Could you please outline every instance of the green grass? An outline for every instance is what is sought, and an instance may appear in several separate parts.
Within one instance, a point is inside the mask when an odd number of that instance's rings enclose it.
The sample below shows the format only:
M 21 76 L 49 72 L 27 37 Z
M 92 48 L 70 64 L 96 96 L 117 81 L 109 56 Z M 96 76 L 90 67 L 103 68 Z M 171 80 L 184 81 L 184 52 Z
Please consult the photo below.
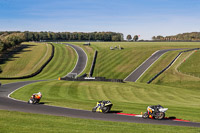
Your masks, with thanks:
M 24 79 L 22 80 L 33 80 L 50 79 L 58 79 L 58 77 L 62 77 L 68 74 L 68 73 L 72 71 L 76 63 L 77 59 L 76 52 L 70 47 L 65 46 L 67 45 L 61 44 L 53 44 L 55 48 L 55 51 L 53 59 L 49 62 L 49 64 L 45 67 L 41 73 L 32 78 Z M 23 81 L 21 80 L 4 80 L 0 81 L 3 83 L 7 83 L 19 81 Z
M 51 81 L 36 83 L 26 86 L 12 94 L 12 97 L 27 101 L 32 93 L 40 91 L 43 93 L 43 98 L 41 102 L 45 102 L 47 104 L 67 107 L 87 110 L 91 110 L 98 100 L 111 100 L 115 106 L 111 109 L 125 112 L 126 113 L 134 113 L 138 114 L 145 111 L 147 106 L 150 105 L 160 104 L 170 109 L 167 112 L 167 116 L 176 116 L 176 117 L 196 122 L 200 122 L 200 116 L 199 112 L 200 106 L 199 90 L 200 82 L 199 78 L 178 72 L 176 69 L 183 60 L 189 53 L 182 54 L 173 66 L 155 80 L 152 84 L 148 85 L 146 83 L 147 79 L 152 76 L 158 71 L 160 71 L 169 61 L 176 56 L 177 52 L 169 52 L 162 56 L 144 75 L 139 81 L 144 83 L 122 83 L 94 82 L 78 82 L 56 81 Z M 161 49 L 178 48 L 194 48 L 198 47 L 200 43 L 183 43 L 165 42 L 151 43 L 141 42 L 137 43 L 133 42 L 91 42 L 91 48 L 87 46 L 82 46 L 83 43 L 73 43 L 80 46 L 87 52 L 88 60 L 92 62 L 94 49 L 99 51 L 95 68 L 95 76 L 102 76 L 108 78 L 124 78 L 128 75 L 154 52 Z M 56 51 L 55 57 L 47 66 L 42 73 L 35 77 L 27 80 L 40 79 L 55 79 L 66 74 L 71 71 L 76 63 L 77 58 L 74 50 L 64 45 L 55 44 Z M 191 128 L 177 128 L 173 126 L 159 126 L 153 125 L 146 127 L 145 124 L 135 124 L 125 123 L 123 124 L 116 122 L 118 126 L 114 126 L 115 129 L 111 130 L 108 125 L 109 122 L 101 122 L 106 124 L 102 126 L 98 126 L 99 123 L 94 126 L 99 128 L 103 127 L 110 132 L 120 132 L 124 132 L 139 131 L 143 132 L 149 131 L 158 132 L 158 130 L 165 132 L 196 132 Z M 64 132 L 61 130 L 72 132 L 76 132 L 77 126 L 70 125 L 70 129 L 66 130 L 62 126 L 58 129 L 52 125 L 58 132 Z M 114 47 L 119 45 L 125 49 L 121 50 L 109 50 L 110 46 Z M 57 117 L 53 116 L 48 117 L 48 121 L 54 125 L 52 121 L 57 121 Z M 77 130 L 80 132 L 85 132 L 89 131 L 94 132 L 94 129 L 86 126 L 83 131 Z M 86 125 L 94 124 L 94 121 L 90 120 L 84 120 Z M 87 74 L 92 64 L 88 63 L 85 71 Z M 198 60 L 198 57 L 192 55 L 191 58 Z M 28 119 L 34 119 L 35 115 L 31 115 Z M 44 129 L 48 131 L 52 128 L 48 127 Z M 6 82 L 13 82 L 17 80 L 5 81 Z M 17 116 L 10 116 L 14 118 L 19 119 Z M 80 122 L 78 119 L 74 119 L 74 121 Z M 158 65 L 160 61 L 162 65 Z M 197 71 L 200 67 L 196 67 Z M 124 125 L 128 125 L 129 129 Z M 45 121 L 40 122 L 45 124 Z M 60 123 L 65 123 L 62 120 Z M 118 125 L 123 125 L 123 128 Z M 187 65 L 182 68 L 186 68 Z M 68 120 L 72 118 L 66 118 Z M 2 128 L 6 130 L 6 127 Z
M 183 88 L 190 89 L 196 88 L 195 89 L 199 88 L 200 82 L 200 78 L 193 76 L 190 75 L 189 70 L 190 72 L 197 71 L 200 69 L 198 67 L 194 68 L 190 69 L 187 69 L 187 71 L 189 74 L 181 73 L 182 72 L 178 71 L 178 68 L 182 66 L 182 63 L 185 59 L 187 57 L 192 53 L 190 52 L 186 52 L 188 53 L 183 53 L 172 66 L 163 73 L 152 82 L 154 84 L 156 84 L 170 86 Z M 150 75 L 152 69 L 155 75 L 157 70 L 158 71 L 161 70 L 157 64 L 164 64 L 162 60 L 160 60 L 154 64 L 150 69 L 150 71 L 147 71 L 143 77 L 144 77 L 145 80 L 145 75 Z M 193 66 L 196 63 L 197 67 L 198 65 L 198 63 L 196 62 L 193 62 Z M 188 60 L 189 62 L 190 58 L 189 57 L 186 61 Z M 168 60 L 171 60 L 169 57 Z M 195 56 L 195 53 L 194 55 L 191 56 Z M 185 67 L 184 67 L 182 68 L 187 68 Z
M 93 106 L 95 106 L 96 102 L 100 100 L 108 100 L 112 101 L 114 105 L 112 110 L 122 111 L 126 113 L 132 113 L 139 114 L 146 111 L 146 107 L 149 105 L 160 104 L 170 109 L 167 112 L 167 116 L 175 116 L 178 118 L 194 121 L 200 121 L 200 116 L 199 112 L 200 106 L 200 98 L 199 100 L 200 91 L 198 89 L 192 90 L 180 88 L 160 86 L 158 85 L 151 85 L 135 83 L 122 83 L 100 82 L 80 82 L 58 81 L 48 81 L 46 82 L 41 82 L 28 85 L 22 88 L 11 95 L 13 97 L 22 100 L 27 101 L 32 94 L 39 91 L 43 93 L 43 98 L 41 102 L 44 102 L 48 104 L 86 110 L 91 110 Z
M 5 63 L 1 65 L 2 69 L 2 73 L 0 73 L 0 77 L 18 77 L 28 75 L 33 73 L 37 71 L 48 59 L 51 55 L 52 50 L 52 46 L 50 44 L 38 43 L 24 43 L 19 47 L 23 47 L 23 49 L 14 54 L 12 58 L 11 56 Z
M 184 62 L 182 64 L 178 69 L 179 71 L 186 74 L 191 75 L 198 77 L 200 77 L 200 59 L 199 61 L 200 57 L 200 51 L 195 52 L 193 55 L 192 55 Z
M 146 83 L 151 79 L 162 70 L 177 56 L 180 51 L 175 51 L 171 52 L 168 52 L 163 55 L 149 68 L 138 80 L 138 82 L 142 82 Z
M 55 54 L 53 58 L 49 64 L 48 64 L 40 74 L 30 79 L 58 79 L 58 77 L 62 77 L 66 75 L 73 70 L 74 66 L 76 65 L 77 57 L 75 51 L 70 47 L 65 46 L 67 45 L 61 44 L 54 44 L 55 48 Z
M 190 133 L 195 133 L 200 132 L 200 128 L 188 127 L 168 126 L 162 125 L 140 124 L 135 123 L 115 122 L 93 120 L 74 118 L 65 117 L 53 116 L 37 114 L 21 113 L 17 112 L 5 111 L 0 110 L 1 119 L 0 120 L 0 128 L 2 133 L 17 133 L 32 132 L 55 133 L 72 133 L 76 132 L 85 133 L 92 133 L 107 132 L 112 133 L 133 132 L 143 133 L 150 132 L 175 133 L 179 132 Z
M 102 77 L 119 79 L 123 79 L 125 78 L 154 52 L 161 49 L 180 48 L 197 48 L 200 43 L 194 43 L 166 42 L 91 42 L 91 48 L 98 51 L 98 54 L 94 72 L 94 76 Z M 110 50 L 110 47 L 115 47 L 115 46 L 119 47 L 119 45 L 125 49 L 121 50 Z M 77 43 L 72 43 L 80 46 L 84 48 L 86 46 L 82 46 L 83 42 L 75 42 Z M 90 59 L 93 54 L 92 54 L 88 54 Z M 89 66 L 87 66 L 87 68 L 89 67 L 89 69 L 91 65 L 88 61 Z

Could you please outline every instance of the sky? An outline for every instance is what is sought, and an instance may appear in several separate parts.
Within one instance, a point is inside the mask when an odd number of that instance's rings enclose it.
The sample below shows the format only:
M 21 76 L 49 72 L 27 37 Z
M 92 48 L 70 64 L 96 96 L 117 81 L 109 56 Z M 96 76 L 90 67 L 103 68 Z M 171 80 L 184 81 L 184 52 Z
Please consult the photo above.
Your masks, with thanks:
M 160 35 L 165 36 L 188 32 L 200 32 L 200 0 L 0 0 L 0 31 L 42 31 L 65 32 L 65 31 L 72 32 L 94 32 L 109 31 L 123 33 L 125 38 L 129 34 L 132 36 L 136 35 L 140 35 L 139 39 L 150 40 L 154 36 Z

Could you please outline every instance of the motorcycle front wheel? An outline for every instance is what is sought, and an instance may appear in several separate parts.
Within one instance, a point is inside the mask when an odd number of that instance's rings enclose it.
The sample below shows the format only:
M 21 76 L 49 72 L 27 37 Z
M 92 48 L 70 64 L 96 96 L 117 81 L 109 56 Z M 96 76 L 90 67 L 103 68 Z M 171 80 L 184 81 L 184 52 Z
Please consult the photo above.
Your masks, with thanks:
M 104 108 L 103 106 L 102 112 L 104 113 L 108 113 L 110 111 L 110 107 L 109 106 L 105 106 Z
M 160 120 L 165 118 L 165 113 L 163 112 L 159 112 L 161 113 L 156 114 L 155 119 L 156 119 Z
M 29 99 L 28 104 L 32 104 L 32 100 L 30 100 Z
M 147 119 L 149 116 L 147 112 L 145 112 L 142 116 L 142 118 Z
M 92 110 L 92 112 L 96 112 L 96 108 L 95 106 Z

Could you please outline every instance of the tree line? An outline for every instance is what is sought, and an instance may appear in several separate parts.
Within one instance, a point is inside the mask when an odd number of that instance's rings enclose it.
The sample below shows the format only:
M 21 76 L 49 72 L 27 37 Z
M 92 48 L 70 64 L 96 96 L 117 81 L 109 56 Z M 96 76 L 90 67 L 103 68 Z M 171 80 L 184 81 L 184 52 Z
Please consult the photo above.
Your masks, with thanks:
M 155 40 L 162 41 L 200 41 L 200 32 L 193 32 L 189 33 L 184 33 L 171 36 L 168 36 L 164 37 L 160 35 L 158 36 L 153 36 L 152 39 L 153 40 L 157 41 Z
M 20 44 L 21 42 L 25 41 L 25 38 L 24 33 L 16 32 L 17 33 L 13 32 L 11 33 L 12 32 L 1 34 L 2 32 L 0 34 L 0 52 L 1 52 L 8 49 L 12 47 L 16 47 L 15 46 Z
M 42 32 L 44 31 L 38 32 L 32 32 L 26 31 L 22 32 L 18 31 L 0 31 L 0 52 L 7 49 L 15 46 L 25 41 L 58 41 L 56 40 L 65 41 L 122 41 L 123 39 L 123 35 L 122 33 L 110 32 L 92 32 L 88 33 L 80 32 Z
M 132 37 L 129 33 L 129 36 L 128 34 L 126 38 L 128 42 L 129 41 L 138 41 L 139 37 L 139 35 L 134 35 L 134 37 Z
M 122 33 L 108 32 L 93 32 L 89 33 L 79 32 L 33 32 L 25 31 L 24 34 L 27 42 L 28 41 L 36 41 L 47 40 L 51 40 L 55 41 L 58 40 L 75 41 L 122 41 L 123 39 L 123 35 Z

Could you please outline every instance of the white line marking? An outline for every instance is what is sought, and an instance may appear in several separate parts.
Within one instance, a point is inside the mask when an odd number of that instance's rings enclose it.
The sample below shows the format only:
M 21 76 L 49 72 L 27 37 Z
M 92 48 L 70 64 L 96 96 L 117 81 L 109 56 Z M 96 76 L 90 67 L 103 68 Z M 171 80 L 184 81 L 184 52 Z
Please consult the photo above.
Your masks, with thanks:
M 77 65 L 79 60 L 79 55 L 75 48 L 74 48 L 71 46 L 67 44 L 64 44 L 71 47 L 75 50 L 75 51 L 78 56 L 78 58 L 75 66 L 71 72 L 70 72 L 66 75 L 64 77 L 73 72 Z M 81 74 L 85 69 L 87 65 L 88 59 L 88 57 L 85 51 L 80 47 L 79 46 L 80 50 L 81 48 L 82 50 L 85 54 L 87 58 L 86 59 L 86 63 L 84 68 L 81 72 L 77 74 L 77 76 Z M 76 45 L 75 44 L 75 46 L 76 46 Z M 77 45 L 77 47 L 78 47 L 78 46 Z
M 30 83 L 27 84 L 22 86 L 16 89 L 9 94 L 8 93 L 8 98 L 9 98 L 16 101 L 25 102 L 25 101 L 20 100 L 10 97 L 10 95 L 11 95 L 16 91 L 27 85 L 32 84 Z M 16 82 L 15 81 L 15 83 L 16 83 Z
M 159 50 L 155 52 L 148 58 L 140 65 L 133 71 L 124 79 L 125 82 L 127 78 L 131 75 L 133 74 L 131 73 L 133 73 L 140 67 L 145 63 L 146 63 L 149 58 L 150 58 L 155 54 L 161 50 Z
M 68 74 L 63 77 L 65 77 L 69 74 L 73 72 L 77 65 L 79 60 L 79 56 L 76 50 L 76 49 L 71 46 L 67 44 L 64 44 L 71 47 L 72 48 L 73 48 L 77 55 L 78 56 L 76 64 L 72 71 L 68 73 Z
M 22 88 L 27 85 L 34 83 L 38 83 L 36 82 L 31 82 L 33 83 L 29 83 L 22 86 L 16 89 L 9 94 L 8 95 L 7 97 L 10 99 L 14 100 L 15 101 L 27 103 L 28 102 L 20 100 L 10 97 L 10 95 L 11 95 L 16 91 Z M 92 111 L 86 110 L 85 110 L 70 108 L 65 107 L 50 105 L 43 105 L 46 106 L 55 107 L 67 109 L 77 110 L 81 111 L 90 112 Z M 15 82 L 12 84 L 16 83 L 18 82 Z M 9 83 L 7 84 L 11 84 L 13 83 Z M 39 80 L 38 82 L 40 82 Z M 25 82 L 26 82 L 26 81 L 25 80 Z
M 135 82 L 148 70 L 157 60 L 161 58 L 161 56 L 162 56 L 166 53 L 163 53 L 160 57 L 153 62 L 142 74 L 137 78 Z

